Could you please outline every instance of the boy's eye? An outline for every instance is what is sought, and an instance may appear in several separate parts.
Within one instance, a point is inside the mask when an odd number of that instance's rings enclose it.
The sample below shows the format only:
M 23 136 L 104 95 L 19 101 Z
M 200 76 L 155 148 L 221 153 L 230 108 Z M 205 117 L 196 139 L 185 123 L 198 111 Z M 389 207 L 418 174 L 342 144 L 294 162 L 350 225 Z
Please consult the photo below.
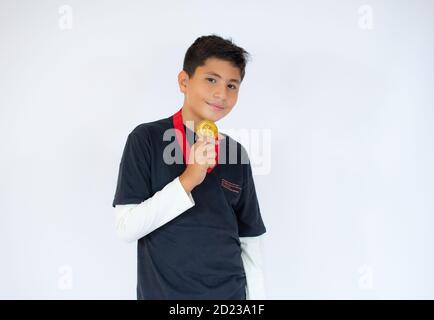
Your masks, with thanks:
M 212 83 L 215 83 L 216 80 L 212 78 L 206 78 L 206 80 Z M 228 86 L 228 87 L 234 90 L 238 89 L 237 88 L 235 85 L 231 84 L 229 85 Z

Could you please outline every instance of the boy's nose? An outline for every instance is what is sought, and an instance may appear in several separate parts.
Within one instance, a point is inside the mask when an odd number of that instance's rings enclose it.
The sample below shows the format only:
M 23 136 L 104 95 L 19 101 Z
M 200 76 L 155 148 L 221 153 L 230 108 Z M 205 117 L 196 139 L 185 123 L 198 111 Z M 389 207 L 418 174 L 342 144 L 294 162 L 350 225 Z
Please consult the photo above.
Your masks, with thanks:
M 219 98 L 221 100 L 225 100 L 226 96 L 226 89 L 224 88 L 219 88 L 215 90 L 213 95 L 215 99 L 216 98 Z

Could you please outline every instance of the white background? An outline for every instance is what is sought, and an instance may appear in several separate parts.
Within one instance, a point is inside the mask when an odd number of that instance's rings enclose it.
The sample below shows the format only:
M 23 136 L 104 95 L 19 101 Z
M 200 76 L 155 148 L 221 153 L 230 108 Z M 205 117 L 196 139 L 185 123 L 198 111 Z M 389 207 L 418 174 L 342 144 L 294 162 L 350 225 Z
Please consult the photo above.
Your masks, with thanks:
M 213 33 L 229 38 L 252 54 L 237 104 L 229 116 L 217 123 L 220 129 L 257 128 L 271 131 L 271 172 L 254 177 L 267 233 L 265 244 L 266 285 L 269 299 L 334 298 L 434 298 L 434 142 L 434 59 L 434 5 L 432 1 L 133 1 L 10 1 L 0 0 L 0 143 L 1 147 L 0 186 L 0 299 L 136 299 L 136 244 L 125 244 L 115 236 L 112 204 L 121 154 L 128 134 L 138 124 L 168 117 L 179 109 L 184 101 L 176 83 L 185 52 L 197 37 Z M 72 21 L 62 8 L 63 4 L 72 10 Z

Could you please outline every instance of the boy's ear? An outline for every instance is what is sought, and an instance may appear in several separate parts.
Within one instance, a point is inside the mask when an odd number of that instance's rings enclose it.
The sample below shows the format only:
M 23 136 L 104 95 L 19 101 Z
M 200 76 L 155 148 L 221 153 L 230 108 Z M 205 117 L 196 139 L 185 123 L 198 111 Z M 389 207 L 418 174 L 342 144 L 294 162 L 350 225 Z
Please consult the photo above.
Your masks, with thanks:
M 189 79 L 188 73 L 183 70 L 178 74 L 178 82 L 180 89 L 180 90 L 182 93 L 186 93 L 187 88 Z

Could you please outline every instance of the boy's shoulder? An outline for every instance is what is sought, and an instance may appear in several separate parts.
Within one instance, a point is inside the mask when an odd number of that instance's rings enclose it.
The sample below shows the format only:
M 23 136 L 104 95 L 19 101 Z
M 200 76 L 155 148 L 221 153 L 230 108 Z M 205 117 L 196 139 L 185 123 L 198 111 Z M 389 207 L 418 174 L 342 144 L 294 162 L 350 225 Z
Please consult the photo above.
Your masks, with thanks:
M 225 149 L 226 147 L 226 152 L 232 152 L 236 150 L 237 159 L 237 163 L 246 164 L 250 162 L 248 153 L 246 149 L 241 142 L 238 141 L 227 133 L 219 132 L 224 137 L 222 141 L 226 144 Z M 228 156 L 230 157 L 229 153 Z
M 165 118 L 148 122 L 142 123 L 136 126 L 131 132 L 131 133 L 142 137 L 149 136 L 154 137 L 155 135 L 159 135 L 166 130 L 171 128 L 172 126 L 171 117 L 167 117 L 169 118 Z

